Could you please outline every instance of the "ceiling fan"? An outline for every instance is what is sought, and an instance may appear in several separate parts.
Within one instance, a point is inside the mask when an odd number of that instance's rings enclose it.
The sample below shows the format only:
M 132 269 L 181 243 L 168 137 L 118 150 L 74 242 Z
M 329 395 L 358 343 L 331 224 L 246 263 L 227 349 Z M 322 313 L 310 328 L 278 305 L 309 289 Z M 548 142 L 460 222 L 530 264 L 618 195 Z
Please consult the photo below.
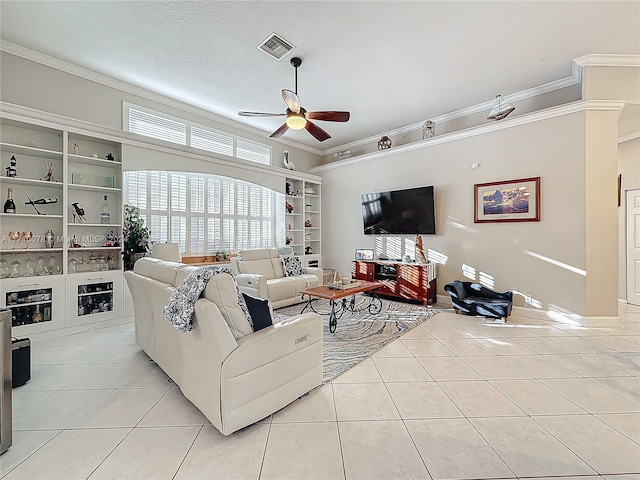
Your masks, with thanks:
M 242 116 L 264 117 L 275 116 L 286 116 L 286 122 L 269 136 L 273 138 L 279 138 L 290 128 L 294 130 L 300 130 L 304 128 L 320 142 L 332 138 L 327 132 L 310 121 L 314 120 L 340 122 L 344 122 L 348 121 L 350 117 L 350 113 L 345 111 L 325 111 L 307 112 L 300 104 L 300 100 L 297 94 L 297 69 L 303 63 L 300 57 L 293 57 L 290 62 L 295 69 L 295 92 L 287 89 L 282 89 L 282 97 L 287 106 L 286 113 L 266 113 L 241 111 L 237 113 Z

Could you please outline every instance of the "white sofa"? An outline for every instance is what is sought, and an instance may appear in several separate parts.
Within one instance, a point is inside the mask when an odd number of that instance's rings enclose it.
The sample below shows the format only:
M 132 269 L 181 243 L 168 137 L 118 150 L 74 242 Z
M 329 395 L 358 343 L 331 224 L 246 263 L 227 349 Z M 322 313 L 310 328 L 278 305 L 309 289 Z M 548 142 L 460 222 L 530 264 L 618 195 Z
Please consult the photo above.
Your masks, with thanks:
M 196 268 L 179 263 L 168 262 L 152 258 L 144 258 L 135 262 L 134 272 L 124 272 L 133 298 L 137 343 L 165 372 L 180 388 L 185 396 L 201 411 L 222 434 L 226 435 L 258 421 L 282 408 L 322 382 L 322 317 L 316 314 L 306 313 L 265 328 L 254 333 L 238 303 L 236 286 L 231 275 L 217 274 L 212 277 L 202 295 L 195 303 L 194 330 L 182 334 L 170 323 L 162 318 L 162 310 L 176 286 Z
M 274 309 L 303 302 L 299 292 L 309 287 L 323 285 L 323 272 L 321 268 L 302 267 L 303 275 L 286 277 L 283 266 L 277 249 L 273 248 L 258 249 L 240 250 L 237 257 L 232 257 L 231 262 L 234 275 L 241 291 L 257 297 L 269 299 Z

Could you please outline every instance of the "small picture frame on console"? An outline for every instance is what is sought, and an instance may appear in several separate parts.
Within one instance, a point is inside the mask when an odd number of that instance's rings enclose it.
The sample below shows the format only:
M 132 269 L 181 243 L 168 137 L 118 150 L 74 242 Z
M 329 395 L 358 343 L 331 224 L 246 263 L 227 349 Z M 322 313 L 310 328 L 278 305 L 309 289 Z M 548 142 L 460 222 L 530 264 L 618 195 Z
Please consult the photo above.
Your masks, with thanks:
M 355 259 L 358 260 L 373 260 L 374 258 L 374 250 L 372 249 L 356 249 L 355 255 Z

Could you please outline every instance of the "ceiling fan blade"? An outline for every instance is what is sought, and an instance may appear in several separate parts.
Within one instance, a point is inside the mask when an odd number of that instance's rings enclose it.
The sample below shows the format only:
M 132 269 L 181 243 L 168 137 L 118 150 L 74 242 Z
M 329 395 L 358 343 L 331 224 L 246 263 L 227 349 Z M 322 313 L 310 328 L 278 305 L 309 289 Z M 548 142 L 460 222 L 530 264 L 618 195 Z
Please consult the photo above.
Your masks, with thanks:
M 294 113 L 300 113 L 300 100 L 297 94 L 292 91 L 283 88 L 282 93 L 282 97 L 288 108 Z
M 305 129 L 319 141 L 321 142 L 332 137 L 325 131 L 321 128 L 309 121 L 307 121 Z
M 271 113 L 253 112 L 239 111 L 238 114 L 242 116 L 264 117 L 279 116 L 286 116 L 286 114 L 276 113 Z
M 347 122 L 350 118 L 350 112 L 342 111 L 320 111 L 316 112 L 306 112 L 306 118 L 313 120 L 329 121 L 338 122 Z
M 280 127 L 274 132 L 269 136 L 272 138 L 278 138 L 282 136 L 289 128 L 285 122 L 281 127 Z

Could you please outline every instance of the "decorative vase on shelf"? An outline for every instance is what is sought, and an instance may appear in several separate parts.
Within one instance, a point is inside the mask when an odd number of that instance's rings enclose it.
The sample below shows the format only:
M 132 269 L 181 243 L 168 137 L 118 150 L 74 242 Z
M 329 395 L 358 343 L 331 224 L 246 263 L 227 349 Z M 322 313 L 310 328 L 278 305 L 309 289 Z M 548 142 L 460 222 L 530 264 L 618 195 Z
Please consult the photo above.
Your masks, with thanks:
M 44 238 L 45 247 L 48 248 L 53 248 L 55 244 L 55 236 L 52 230 L 50 229 L 45 233 Z

